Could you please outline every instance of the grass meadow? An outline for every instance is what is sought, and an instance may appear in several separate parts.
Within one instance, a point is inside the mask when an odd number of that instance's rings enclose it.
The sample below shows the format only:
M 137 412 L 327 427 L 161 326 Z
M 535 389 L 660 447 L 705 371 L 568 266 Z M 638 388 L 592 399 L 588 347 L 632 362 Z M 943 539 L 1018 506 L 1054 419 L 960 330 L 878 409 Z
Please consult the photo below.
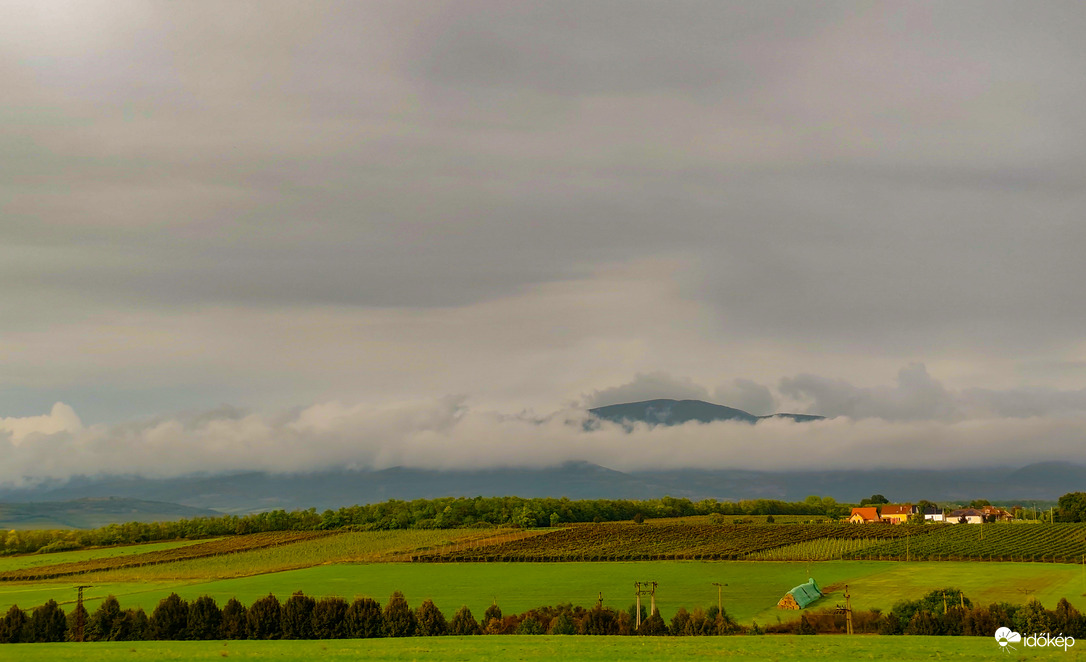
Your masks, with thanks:
M 606 606 L 624 609 L 633 602 L 633 581 L 658 581 L 657 602 L 663 616 L 669 619 L 679 607 L 708 607 L 717 601 L 715 582 L 725 583 L 722 600 L 726 609 L 742 623 L 766 624 L 798 617 L 798 612 L 781 611 L 774 606 L 785 591 L 813 576 L 828 594 L 817 607 L 843 602 L 842 591 L 847 582 L 855 609 L 888 608 L 901 599 L 914 599 L 935 588 L 960 586 L 968 597 L 983 604 L 1003 601 L 1021 604 L 1035 597 L 1052 609 L 1062 596 L 1086 611 L 1086 577 L 1080 565 L 1032 563 L 847 561 L 812 562 L 684 561 L 641 561 L 635 562 L 500 563 L 340 563 L 241 577 L 167 579 L 122 582 L 79 579 L 92 587 L 86 590 L 87 609 L 94 610 L 99 600 L 109 594 L 116 595 L 124 608 L 141 606 L 148 611 L 173 590 L 190 600 L 207 593 L 223 604 L 232 596 L 247 604 L 271 592 L 283 599 L 299 589 L 312 596 L 372 597 L 383 604 L 394 590 L 402 590 L 413 607 L 430 598 L 450 617 L 463 604 L 478 616 L 495 601 L 507 612 L 521 612 L 538 606 L 568 602 L 591 607 L 602 591 Z M 26 609 L 54 598 L 68 610 L 76 597 L 71 578 L 31 583 L 0 583 L 0 611 L 15 603 Z
M 128 660 L 291 660 L 411 662 L 417 660 L 432 662 L 475 660 L 612 662 L 619 659 L 650 662 L 691 659 L 713 659 L 748 662 L 824 660 L 828 661 L 889 660 L 899 661 L 936 660 L 951 662 L 987 661 L 1004 658 L 997 643 L 989 637 L 765 636 L 658 638 L 637 637 L 525 636 L 508 635 L 497 637 L 451 637 L 318 641 L 143 642 L 121 642 L 82 644 L 25 644 L 0 647 L 0 658 L 28 662 L 88 662 Z M 1049 659 L 1064 661 L 1086 659 L 1086 642 L 1065 652 L 1019 646 L 1011 660 Z

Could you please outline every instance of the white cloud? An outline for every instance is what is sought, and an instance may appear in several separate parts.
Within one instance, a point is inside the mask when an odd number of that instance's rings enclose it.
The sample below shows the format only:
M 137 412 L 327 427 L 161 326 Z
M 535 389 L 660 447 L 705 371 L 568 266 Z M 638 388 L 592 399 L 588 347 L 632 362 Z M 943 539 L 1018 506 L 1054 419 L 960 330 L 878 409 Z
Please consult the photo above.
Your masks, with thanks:
M 347 467 L 378 468 L 401 466 L 435 469 L 472 469 L 517 466 L 550 466 L 579 459 L 622 470 L 687 467 L 780 470 L 888 467 L 915 468 L 1014 465 L 1043 461 L 1086 462 L 1081 440 L 1086 430 L 1086 413 L 1047 418 L 995 418 L 950 422 L 839 418 L 803 424 L 773 419 L 753 425 L 731 422 L 663 427 L 635 426 L 632 431 L 606 422 L 591 430 L 584 430 L 584 410 L 566 410 L 542 419 L 526 415 L 511 416 L 468 408 L 461 399 L 448 398 L 375 407 L 328 402 L 297 411 L 267 414 L 226 412 L 116 426 L 72 427 L 74 417 L 64 405 L 53 408 L 68 427 L 42 425 L 40 417 L 4 420 L 5 430 L 35 428 L 37 433 L 0 439 L 0 485 L 10 487 L 45 479 L 64 479 L 77 475 L 136 474 L 162 478 L 196 472 L 262 471 L 295 472 Z
M 34 435 L 52 435 L 60 433 L 76 434 L 82 430 L 82 421 L 71 407 L 58 401 L 53 406 L 49 414 L 36 416 L 0 418 L 0 438 L 6 433 L 11 444 L 18 445 Z

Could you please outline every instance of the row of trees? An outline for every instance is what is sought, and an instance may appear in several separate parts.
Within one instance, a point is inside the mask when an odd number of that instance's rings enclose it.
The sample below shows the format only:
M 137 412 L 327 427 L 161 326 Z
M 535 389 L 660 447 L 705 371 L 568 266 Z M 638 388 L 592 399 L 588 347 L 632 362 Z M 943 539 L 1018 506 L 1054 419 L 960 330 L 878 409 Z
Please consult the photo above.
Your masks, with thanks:
M 395 592 L 384 607 L 371 598 L 359 598 L 350 603 L 338 597 L 315 599 L 298 592 L 282 603 L 270 594 L 247 607 L 231 598 L 221 610 L 212 597 L 203 596 L 189 603 L 175 594 L 163 599 L 148 618 L 142 609 L 122 609 L 114 596 L 107 597 L 93 614 L 82 613 L 85 641 L 268 639 L 324 639 L 499 634 L 694 636 L 777 633 L 808 634 L 844 632 L 844 616 L 831 610 L 804 612 L 799 620 L 763 627 L 744 628 L 715 606 L 707 610 L 680 608 L 668 623 L 656 612 L 650 615 L 642 608 L 640 629 L 634 605 L 624 612 L 597 605 L 589 610 L 569 604 L 541 607 L 519 614 L 504 615 L 498 605 L 490 605 L 479 622 L 465 605 L 449 621 L 431 600 L 412 610 L 401 593 Z M 1064 598 L 1050 611 L 1035 599 L 1024 605 L 1002 603 L 977 607 L 955 587 L 933 591 L 918 600 L 899 603 L 887 614 L 876 609 L 852 614 L 856 633 L 895 635 L 991 636 L 999 627 L 1008 626 L 1024 635 L 1046 633 L 1086 639 L 1086 618 Z M 0 643 L 56 642 L 76 639 L 78 613 L 66 614 L 52 599 L 28 615 L 14 606 L 0 620 Z
M 577 500 L 545 498 L 493 497 L 423 499 L 409 501 L 392 500 L 376 504 L 351 506 L 319 513 L 314 509 L 289 512 L 279 510 L 242 516 L 226 515 L 221 517 L 188 519 L 172 522 L 114 524 L 91 530 L 61 531 L 12 531 L 0 534 L 0 554 L 10 554 L 59 551 L 86 547 L 289 530 L 328 530 L 348 528 L 359 530 L 420 529 L 507 526 L 532 527 L 552 526 L 564 523 L 627 521 L 637 517 L 664 518 L 715 514 L 733 516 L 771 515 L 806 515 L 835 518 L 847 513 L 847 509 L 832 499 L 813 496 L 802 502 L 790 502 L 762 499 L 733 502 L 721 502 L 711 499 L 696 502 L 670 497 L 648 500 Z
M 82 620 L 84 641 L 271 639 L 330 639 L 490 634 L 681 635 L 721 635 L 742 631 L 735 621 L 714 606 L 707 611 L 696 609 L 692 614 L 681 608 L 668 626 L 657 611 L 649 616 L 642 607 L 642 626 L 637 629 L 635 606 L 624 612 L 598 605 L 588 610 L 568 604 L 536 608 L 520 614 L 504 615 L 496 603 L 486 610 L 480 623 L 465 605 L 449 621 L 430 599 L 413 611 L 400 591 L 394 593 L 384 607 L 371 598 L 358 598 L 350 603 L 339 597 L 315 599 L 298 592 L 281 603 L 272 593 L 247 607 L 232 597 L 221 609 L 213 598 L 204 595 L 189 603 L 174 593 L 163 599 L 148 617 L 142 608 L 122 610 L 116 597 L 108 596 L 93 614 L 65 613 L 53 599 L 28 615 L 14 605 L 0 621 L 0 643 L 58 642 L 78 639 L 78 623 Z

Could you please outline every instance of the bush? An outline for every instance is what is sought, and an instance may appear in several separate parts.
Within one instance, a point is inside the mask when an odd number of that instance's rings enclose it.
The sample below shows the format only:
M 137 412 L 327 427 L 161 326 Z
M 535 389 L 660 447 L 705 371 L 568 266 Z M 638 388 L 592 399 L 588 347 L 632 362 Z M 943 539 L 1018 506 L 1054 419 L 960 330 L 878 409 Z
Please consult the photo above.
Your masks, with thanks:
M 520 635 L 540 635 L 545 633 L 545 630 L 541 624 L 535 618 L 527 617 L 520 621 L 515 631 L 515 634 Z
M 567 612 L 563 611 L 556 616 L 551 622 L 549 628 L 549 634 L 556 635 L 571 635 L 576 634 L 576 628 L 572 620 Z

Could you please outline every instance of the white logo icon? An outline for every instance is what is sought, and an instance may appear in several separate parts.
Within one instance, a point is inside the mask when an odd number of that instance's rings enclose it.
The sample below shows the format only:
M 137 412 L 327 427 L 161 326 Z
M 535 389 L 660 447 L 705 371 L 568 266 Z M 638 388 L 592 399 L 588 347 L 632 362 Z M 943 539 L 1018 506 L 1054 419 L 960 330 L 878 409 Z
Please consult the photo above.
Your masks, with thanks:
M 1009 628 L 1005 627 L 1000 627 L 995 633 L 995 639 L 1005 653 L 1010 651 L 1007 649 L 1016 650 L 1013 646 L 1010 646 L 1011 643 L 1017 643 L 1022 640 L 1022 636 L 1017 632 L 1013 631 Z

